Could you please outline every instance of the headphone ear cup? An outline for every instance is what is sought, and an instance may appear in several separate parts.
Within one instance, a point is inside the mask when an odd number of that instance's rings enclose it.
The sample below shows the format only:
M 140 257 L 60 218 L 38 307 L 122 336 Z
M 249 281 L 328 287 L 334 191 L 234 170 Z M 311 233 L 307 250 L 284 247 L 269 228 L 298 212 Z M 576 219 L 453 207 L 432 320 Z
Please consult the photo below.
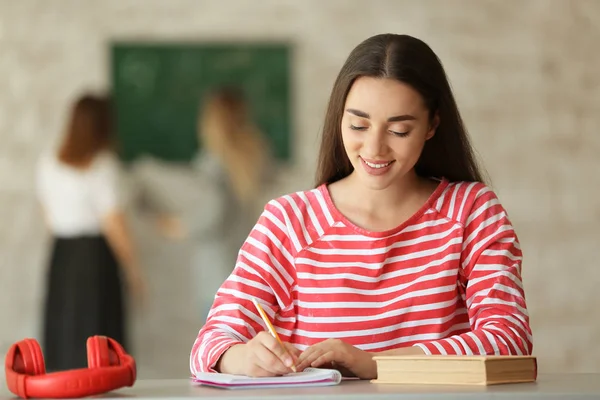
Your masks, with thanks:
M 107 337 L 111 362 L 111 365 L 127 365 L 131 373 L 131 385 L 135 382 L 137 375 L 137 371 L 135 359 L 131 355 L 127 353 L 123 346 L 117 341 L 114 339 Z
M 94 336 L 88 338 L 86 345 L 87 346 L 88 366 L 90 368 L 99 368 L 106 367 L 110 366 L 110 362 L 108 342 L 106 337 L 102 336 Z
M 17 351 L 15 355 L 14 368 L 16 370 L 22 369 L 23 373 L 27 375 L 41 375 L 45 374 L 45 365 L 42 351 L 38 342 L 34 339 L 24 339 L 17 344 Z

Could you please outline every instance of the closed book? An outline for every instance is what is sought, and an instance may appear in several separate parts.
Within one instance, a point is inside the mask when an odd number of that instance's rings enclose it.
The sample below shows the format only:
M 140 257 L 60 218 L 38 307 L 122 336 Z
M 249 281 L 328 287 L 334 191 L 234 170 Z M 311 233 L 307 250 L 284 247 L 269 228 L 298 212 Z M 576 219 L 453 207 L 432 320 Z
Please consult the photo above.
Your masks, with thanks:
M 377 365 L 377 378 L 372 383 L 389 384 L 409 384 L 426 385 L 430 384 L 453 385 L 488 385 L 527 382 L 534 382 L 537 378 L 537 359 L 533 356 L 453 356 L 434 355 L 430 356 L 377 356 L 373 358 Z

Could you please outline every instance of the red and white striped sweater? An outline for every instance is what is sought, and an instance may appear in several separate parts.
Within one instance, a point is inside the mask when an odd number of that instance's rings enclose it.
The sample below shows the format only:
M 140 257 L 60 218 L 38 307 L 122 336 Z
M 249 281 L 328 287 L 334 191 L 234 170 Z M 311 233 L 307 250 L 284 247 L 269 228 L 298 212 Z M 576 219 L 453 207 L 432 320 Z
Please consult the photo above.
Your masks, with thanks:
M 413 345 L 419 346 L 428 354 L 532 354 L 532 337 L 521 278 L 522 255 L 517 237 L 504 209 L 491 189 L 481 183 L 450 183 L 443 179 L 426 204 L 401 226 L 387 232 L 370 232 L 353 225 L 336 209 L 325 185 L 312 190 L 283 196 L 268 203 L 254 228 L 240 250 L 235 268 L 218 292 L 206 323 L 200 331 L 191 351 L 190 368 L 192 373 L 212 371 L 220 356 L 232 345 L 248 341 L 265 327 L 251 301 L 254 296 L 262 303 L 282 339 L 302 349 L 329 338 L 337 338 L 366 351 L 375 352 Z

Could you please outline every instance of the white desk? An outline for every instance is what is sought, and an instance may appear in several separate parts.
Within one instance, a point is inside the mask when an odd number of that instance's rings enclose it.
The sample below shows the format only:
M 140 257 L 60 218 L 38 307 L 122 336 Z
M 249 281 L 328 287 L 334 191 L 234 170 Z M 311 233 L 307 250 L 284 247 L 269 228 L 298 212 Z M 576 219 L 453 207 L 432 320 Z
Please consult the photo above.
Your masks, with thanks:
M 345 381 L 337 386 L 308 388 L 277 389 L 227 390 L 192 385 L 189 380 L 138 380 L 134 387 L 122 389 L 105 395 L 99 398 L 112 399 L 134 398 L 141 399 L 180 399 L 227 400 L 231 399 L 264 400 L 274 399 L 289 400 L 307 399 L 312 400 L 352 399 L 377 400 L 418 400 L 459 400 L 508 399 L 512 400 L 529 399 L 559 399 L 563 400 L 576 399 L 580 400 L 600 399 L 600 374 L 540 375 L 536 383 L 491 386 L 487 387 L 463 386 L 408 386 L 372 384 L 367 381 Z M 4 385 L 0 392 L 0 400 L 7 400 L 13 398 Z

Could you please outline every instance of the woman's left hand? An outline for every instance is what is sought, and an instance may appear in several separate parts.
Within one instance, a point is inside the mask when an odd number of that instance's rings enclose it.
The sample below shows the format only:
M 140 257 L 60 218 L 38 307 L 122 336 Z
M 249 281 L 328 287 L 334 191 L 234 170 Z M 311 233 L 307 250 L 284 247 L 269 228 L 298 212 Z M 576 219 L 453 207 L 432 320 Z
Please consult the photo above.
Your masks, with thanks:
M 353 375 L 361 379 L 372 379 L 376 378 L 377 374 L 376 362 L 372 359 L 373 355 L 365 351 L 359 349 L 339 339 L 328 339 L 307 348 L 302 352 L 296 365 L 298 372 L 310 367 L 320 367 L 340 369 L 348 371 Z

